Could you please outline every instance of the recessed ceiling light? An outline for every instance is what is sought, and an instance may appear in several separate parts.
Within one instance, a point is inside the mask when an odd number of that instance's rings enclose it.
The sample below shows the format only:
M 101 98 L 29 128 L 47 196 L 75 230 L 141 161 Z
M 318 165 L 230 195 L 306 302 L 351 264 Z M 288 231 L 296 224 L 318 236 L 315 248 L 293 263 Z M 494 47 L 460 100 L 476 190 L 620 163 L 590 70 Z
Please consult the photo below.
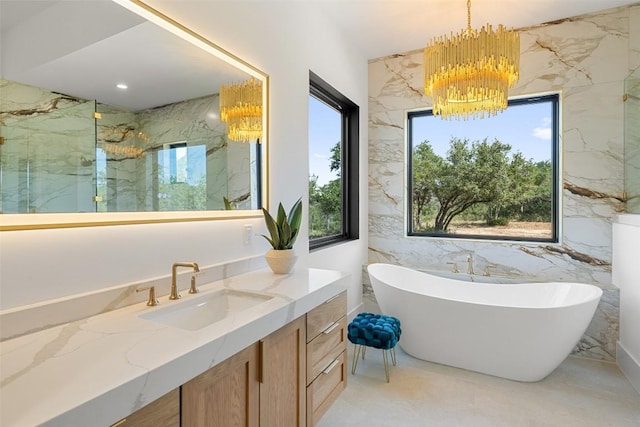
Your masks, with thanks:
M 128 88 L 128 86 L 127 85 L 123 83 L 120 83 L 116 85 L 117 88 L 122 89 L 123 89 L 123 90 Z

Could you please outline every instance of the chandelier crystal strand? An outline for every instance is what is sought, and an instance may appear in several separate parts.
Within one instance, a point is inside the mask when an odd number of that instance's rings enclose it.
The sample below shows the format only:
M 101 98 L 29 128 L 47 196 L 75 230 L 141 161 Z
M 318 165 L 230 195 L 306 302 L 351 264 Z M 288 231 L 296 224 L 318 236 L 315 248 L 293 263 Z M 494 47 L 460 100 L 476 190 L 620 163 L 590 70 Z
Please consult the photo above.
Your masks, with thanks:
M 228 138 L 234 141 L 241 142 L 249 142 L 256 141 L 260 142 L 262 138 L 262 109 L 263 101 L 262 82 L 252 77 L 246 81 L 236 84 L 220 86 L 220 119 L 227 124 L 227 130 Z
M 424 86 L 425 94 L 433 98 L 433 114 L 445 119 L 461 119 L 490 117 L 506 109 L 508 101 L 508 91 L 519 79 L 520 40 L 518 33 L 499 24 L 496 30 L 489 24 L 478 30 L 471 29 L 470 0 L 467 0 L 468 28 L 457 34 L 451 33 L 450 37 L 444 36 L 434 37 L 424 50 Z

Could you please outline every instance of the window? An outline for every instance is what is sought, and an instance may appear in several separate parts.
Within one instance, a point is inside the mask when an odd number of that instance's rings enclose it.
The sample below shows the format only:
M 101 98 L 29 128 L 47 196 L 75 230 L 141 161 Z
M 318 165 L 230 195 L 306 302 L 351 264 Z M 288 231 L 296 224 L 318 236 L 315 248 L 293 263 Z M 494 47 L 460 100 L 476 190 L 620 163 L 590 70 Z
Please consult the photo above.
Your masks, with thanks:
M 158 151 L 158 203 L 157 210 L 164 211 L 207 210 L 206 171 L 207 167 L 206 154 L 206 145 L 199 141 L 190 142 L 182 141 L 171 143 L 164 143 L 162 149 Z
M 359 235 L 358 224 L 359 216 L 358 207 L 359 151 L 358 147 L 359 133 L 359 107 L 316 75 L 310 71 L 309 122 L 309 227 L 310 249 L 314 249 L 346 240 L 357 239 Z
M 159 160 L 160 165 L 164 164 L 164 174 L 167 182 L 176 183 L 180 182 L 182 183 L 186 181 L 187 162 L 186 161 L 187 145 L 185 141 L 181 143 L 176 143 L 164 144 L 162 153 L 164 154 Z M 180 166 L 178 166 L 178 159 L 180 159 Z
M 433 116 L 430 110 L 409 112 L 407 127 L 408 149 L 408 235 L 456 238 L 553 242 L 558 242 L 559 192 L 559 94 L 511 99 L 506 110 L 494 117 L 467 121 L 449 121 Z

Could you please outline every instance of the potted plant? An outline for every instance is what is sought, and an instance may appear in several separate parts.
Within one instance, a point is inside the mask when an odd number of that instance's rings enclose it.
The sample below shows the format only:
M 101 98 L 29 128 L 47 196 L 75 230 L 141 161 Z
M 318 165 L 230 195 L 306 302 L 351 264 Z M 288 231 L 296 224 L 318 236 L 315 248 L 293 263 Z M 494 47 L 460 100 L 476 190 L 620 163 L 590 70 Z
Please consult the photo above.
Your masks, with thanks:
M 286 274 L 290 272 L 297 258 L 293 251 L 293 247 L 298 235 L 302 218 L 302 203 L 301 198 L 296 201 L 287 215 L 282 203 L 279 204 L 275 220 L 265 207 L 262 209 L 269 236 L 263 235 L 264 238 L 271 244 L 272 248 L 265 255 L 265 259 L 274 273 L 279 274 Z

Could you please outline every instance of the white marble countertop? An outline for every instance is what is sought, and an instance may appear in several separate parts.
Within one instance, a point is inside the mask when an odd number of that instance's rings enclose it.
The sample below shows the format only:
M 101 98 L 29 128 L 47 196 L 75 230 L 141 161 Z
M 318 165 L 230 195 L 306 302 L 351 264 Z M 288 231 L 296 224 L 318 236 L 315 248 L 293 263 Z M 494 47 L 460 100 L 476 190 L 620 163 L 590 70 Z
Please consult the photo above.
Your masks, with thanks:
M 159 307 L 148 307 L 143 303 L 134 305 L 12 339 L 0 343 L 0 423 L 3 427 L 44 425 L 51 426 L 107 426 L 126 416 L 307 312 L 346 289 L 347 274 L 335 271 L 312 269 L 301 269 L 289 275 L 274 275 L 268 270 L 260 270 L 200 286 L 201 293 L 194 295 L 183 292 L 181 301 L 170 301 L 163 295 Z M 139 315 L 188 301 L 220 288 L 249 291 L 274 297 L 268 301 L 196 331 L 184 330 L 143 319 Z

